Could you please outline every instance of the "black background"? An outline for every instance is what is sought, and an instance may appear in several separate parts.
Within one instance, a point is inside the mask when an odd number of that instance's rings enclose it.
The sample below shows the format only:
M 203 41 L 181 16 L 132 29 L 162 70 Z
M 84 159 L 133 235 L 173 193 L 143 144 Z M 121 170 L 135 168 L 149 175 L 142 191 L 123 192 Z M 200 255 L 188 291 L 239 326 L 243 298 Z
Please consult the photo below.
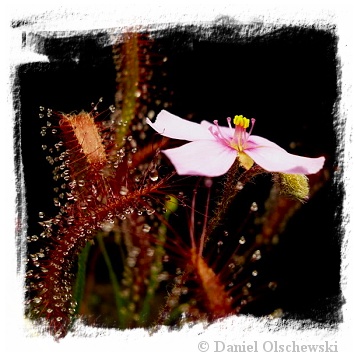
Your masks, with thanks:
M 326 156 L 326 168 L 332 173 L 337 164 L 341 142 L 337 141 L 334 126 L 337 117 L 336 104 L 339 98 L 338 81 L 337 38 L 335 28 L 291 27 L 278 28 L 264 35 L 262 24 L 239 25 L 221 22 L 206 28 L 191 26 L 175 26 L 151 33 L 159 47 L 159 54 L 169 57 L 165 69 L 168 75 L 171 107 L 171 112 L 182 117 L 189 117 L 197 121 L 218 119 L 221 123 L 226 117 L 240 114 L 257 119 L 253 134 L 268 138 L 293 153 L 311 157 Z M 41 148 L 43 138 L 39 134 L 42 124 L 38 117 L 39 105 L 65 112 L 84 109 L 90 110 L 90 103 L 103 96 L 106 107 L 113 103 L 116 86 L 111 47 L 104 44 L 108 34 L 102 33 L 63 37 L 35 35 L 38 52 L 48 55 L 50 62 L 25 64 L 17 68 L 17 78 L 14 90 L 15 104 L 18 110 L 17 137 L 17 154 L 22 156 L 26 192 L 23 200 L 27 207 L 29 234 L 37 233 L 38 211 L 44 211 L 50 216 L 53 196 L 51 171 Z M 290 221 L 287 231 L 283 235 L 271 266 L 278 275 L 279 287 L 275 306 L 281 306 L 289 317 L 329 323 L 340 321 L 340 249 L 341 241 L 340 218 L 343 191 L 330 180 Z M 297 143 L 296 148 L 290 149 L 290 142 Z

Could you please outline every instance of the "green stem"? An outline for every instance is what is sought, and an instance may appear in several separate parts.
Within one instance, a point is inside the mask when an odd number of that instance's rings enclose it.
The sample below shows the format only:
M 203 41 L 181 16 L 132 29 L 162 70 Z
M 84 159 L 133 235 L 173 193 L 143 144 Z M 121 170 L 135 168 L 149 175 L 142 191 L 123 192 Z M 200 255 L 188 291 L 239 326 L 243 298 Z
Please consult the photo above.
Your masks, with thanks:
M 140 48 L 138 43 L 139 35 L 132 32 L 124 35 L 124 41 L 122 45 L 121 53 L 119 55 L 120 61 L 117 78 L 118 91 L 123 99 L 116 103 L 116 107 L 121 109 L 120 116 L 121 125 L 117 126 L 116 138 L 117 142 L 120 147 L 124 144 L 124 138 L 127 134 L 130 128 L 130 124 L 134 119 L 136 115 L 137 105 L 139 98 L 137 95 L 140 89 L 139 82 L 140 84 L 140 71 L 141 67 L 139 59 L 140 52 Z
M 164 246 L 165 240 L 166 242 L 167 226 L 163 223 L 162 223 L 158 231 L 158 244 L 155 251 L 155 258 L 153 263 L 151 267 L 150 275 L 150 279 L 147 288 L 147 293 L 143 302 L 142 309 L 141 309 L 139 322 L 142 326 L 147 319 L 149 315 L 150 311 L 151 302 L 159 285 L 158 276 L 161 272 L 163 268 L 162 259 L 165 253 Z M 178 205 L 178 201 L 174 197 L 170 197 L 171 199 L 167 202 L 165 206 L 166 210 L 163 221 L 167 222 L 171 214 L 177 209 Z
M 106 249 L 103 239 L 102 234 L 97 234 L 97 239 L 100 249 L 102 253 L 107 267 L 114 292 L 116 306 L 117 310 L 118 322 L 118 327 L 122 329 L 126 327 L 127 323 L 126 318 L 127 316 L 125 299 L 123 298 L 117 277 L 115 273 L 109 256 Z
M 73 295 L 74 296 L 74 300 L 77 304 L 75 310 L 75 315 L 79 314 L 81 304 L 83 297 L 85 288 L 86 274 L 87 262 L 88 256 L 91 246 L 91 242 L 88 242 L 82 250 L 79 255 L 78 260 L 78 269 Z
M 151 266 L 150 271 L 150 277 L 149 282 L 147 286 L 147 292 L 143 302 L 142 307 L 140 312 L 139 323 L 142 326 L 148 319 L 149 313 L 150 315 L 151 302 L 159 285 L 158 276 L 160 272 L 161 274 L 162 268 L 162 258 L 165 252 L 163 245 L 164 241 L 165 243 L 165 239 L 161 236 L 158 238 L 159 242 L 159 246 L 156 247 L 155 252 L 155 260 Z

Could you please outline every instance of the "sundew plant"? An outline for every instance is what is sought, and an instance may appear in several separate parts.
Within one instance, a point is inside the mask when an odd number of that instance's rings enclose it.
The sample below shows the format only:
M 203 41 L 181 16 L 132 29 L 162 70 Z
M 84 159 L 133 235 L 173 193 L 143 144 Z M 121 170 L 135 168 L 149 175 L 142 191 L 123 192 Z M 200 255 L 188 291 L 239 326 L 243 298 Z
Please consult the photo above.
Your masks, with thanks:
M 178 328 L 188 323 L 213 322 L 227 317 L 243 314 L 282 319 L 305 319 L 332 326 L 340 320 L 340 245 L 337 225 L 341 212 L 341 186 L 336 179 L 341 166 L 337 159 L 339 145 L 335 133 L 337 90 L 336 31 L 329 27 L 272 27 L 261 24 L 238 25 L 222 20 L 206 27 L 184 26 L 86 34 L 23 33 L 36 52 L 48 56 L 49 61 L 18 66 L 15 89 L 18 120 L 18 155 L 22 164 L 25 191 L 18 194 L 26 208 L 25 226 L 27 239 L 19 253 L 25 272 L 24 316 L 33 324 L 42 327 L 56 339 L 65 338 L 78 320 L 85 325 L 119 329 L 145 328 L 154 331 L 163 326 Z

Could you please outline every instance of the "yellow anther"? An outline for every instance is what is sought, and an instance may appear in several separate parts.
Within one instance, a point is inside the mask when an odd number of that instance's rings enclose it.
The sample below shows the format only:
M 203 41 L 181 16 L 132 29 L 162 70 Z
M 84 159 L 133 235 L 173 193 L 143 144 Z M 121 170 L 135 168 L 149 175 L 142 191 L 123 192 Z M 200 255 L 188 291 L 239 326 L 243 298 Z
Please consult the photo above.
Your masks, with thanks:
M 245 129 L 249 127 L 250 119 L 248 119 L 244 117 L 241 115 L 236 115 L 234 118 L 233 123 L 237 126 L 239 126 L 245 128 Z

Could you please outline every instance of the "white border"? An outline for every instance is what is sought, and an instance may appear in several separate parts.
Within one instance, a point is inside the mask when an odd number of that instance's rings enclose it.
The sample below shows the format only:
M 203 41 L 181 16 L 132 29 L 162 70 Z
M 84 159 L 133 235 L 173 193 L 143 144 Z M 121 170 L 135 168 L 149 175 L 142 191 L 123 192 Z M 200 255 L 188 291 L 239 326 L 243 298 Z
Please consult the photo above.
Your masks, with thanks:
M 6 354 L 20 352 L 32 355 L 58 355 L 79 353 L 86 356 L 92 356 L 102 353 L 122 355 L 142 352 L 163 355 L 200 354 L 196 345 L 202 340 L 211 342 L 218 340 L 236 344 L 258 341 L 277 340 L 280 344 L 295 340 L 299 343 L 322 343 L 326 339 L 331 343 L 336 341 L 342 356 L 351 355 L 345 352 L 355 351 L 352 341 L 354 337 L 354 281 L 352 272 L 355 272 L 353 260 L 349 258 L 354 251 L 353 223 L 354 205 L 354 181 L 352 177 L 352 140 L 354 111 L 351 105 L 353 98 L 353 54 L 354 46 L 352 38 L 353 16 L 351 1 L 317 2 L 313 1 L 280 2 L 264 1 L 217 1 L 212 5 L 205 2 L 183 1 L 166 5 L 167 1 L 138 1 L 100 1 L 93 6 L 83 2 L 36 2 L 12 1 L 6 4 L 8 13 L 5 19 L 1 19 L 2 33 L 5 39 L 5 56 L 3 52 L 1 67 L 6 70 L 1 72 L 1 93 L 5 109 L 0 138 L 3 165 L 1 187 L 1 268 L 1 298 L 0 347 Z M 262 323 L 256 319 L 243 316 L 229 319 L 220 324 L 214 324 L 208 328 L 199 325 L 179 331 L 158 333 L 149 337 L 146 331 L 120 332 L 78 327 L 78 332 L 97 338 L 79 338 L 70 334 L 58 343 L 53 341 L 52 337 L 37 336 L 34 329 L 24 327 L 22 312 L 18 308 L 21 304 L 21 280 L 16 275 L 16 258 L 14 240 L 15 224 L 14 220 L 16 209 L 12 205 L 15 201 L 13 150 L 12 114 L 9 74 L 10 65 L 34 60 L 33 53 L 22 53 L 20 29 L 9 29 L 9 20 L 36 19 L 35 23 L 26 27 L 38 31 L 77 31 L 143 25 L 159 25 L 169 23 L 201 23 L 212 21 L 222 13 L 237 18 L 242 22 L 249 22 L 256 19 L 282 23 L 335 22 L 339 31 L 339 54 L 342 66 L 342 97 L 340 105 L 340 116 L 346 119 L 344 162 L 345 166 L 344 178 L 346 187 L 346 194 L 344 227 L 346 232 L 342 255 L 343 292 L 346 300 L 344 308 L 344 322 L 336 334 L 314 329 L 313 333 L 297 330 L 297 321 L 293 329 L 284 329 L 275 334 L 264 328 Z M 34 337 L 25 337 L 30 333 Z

